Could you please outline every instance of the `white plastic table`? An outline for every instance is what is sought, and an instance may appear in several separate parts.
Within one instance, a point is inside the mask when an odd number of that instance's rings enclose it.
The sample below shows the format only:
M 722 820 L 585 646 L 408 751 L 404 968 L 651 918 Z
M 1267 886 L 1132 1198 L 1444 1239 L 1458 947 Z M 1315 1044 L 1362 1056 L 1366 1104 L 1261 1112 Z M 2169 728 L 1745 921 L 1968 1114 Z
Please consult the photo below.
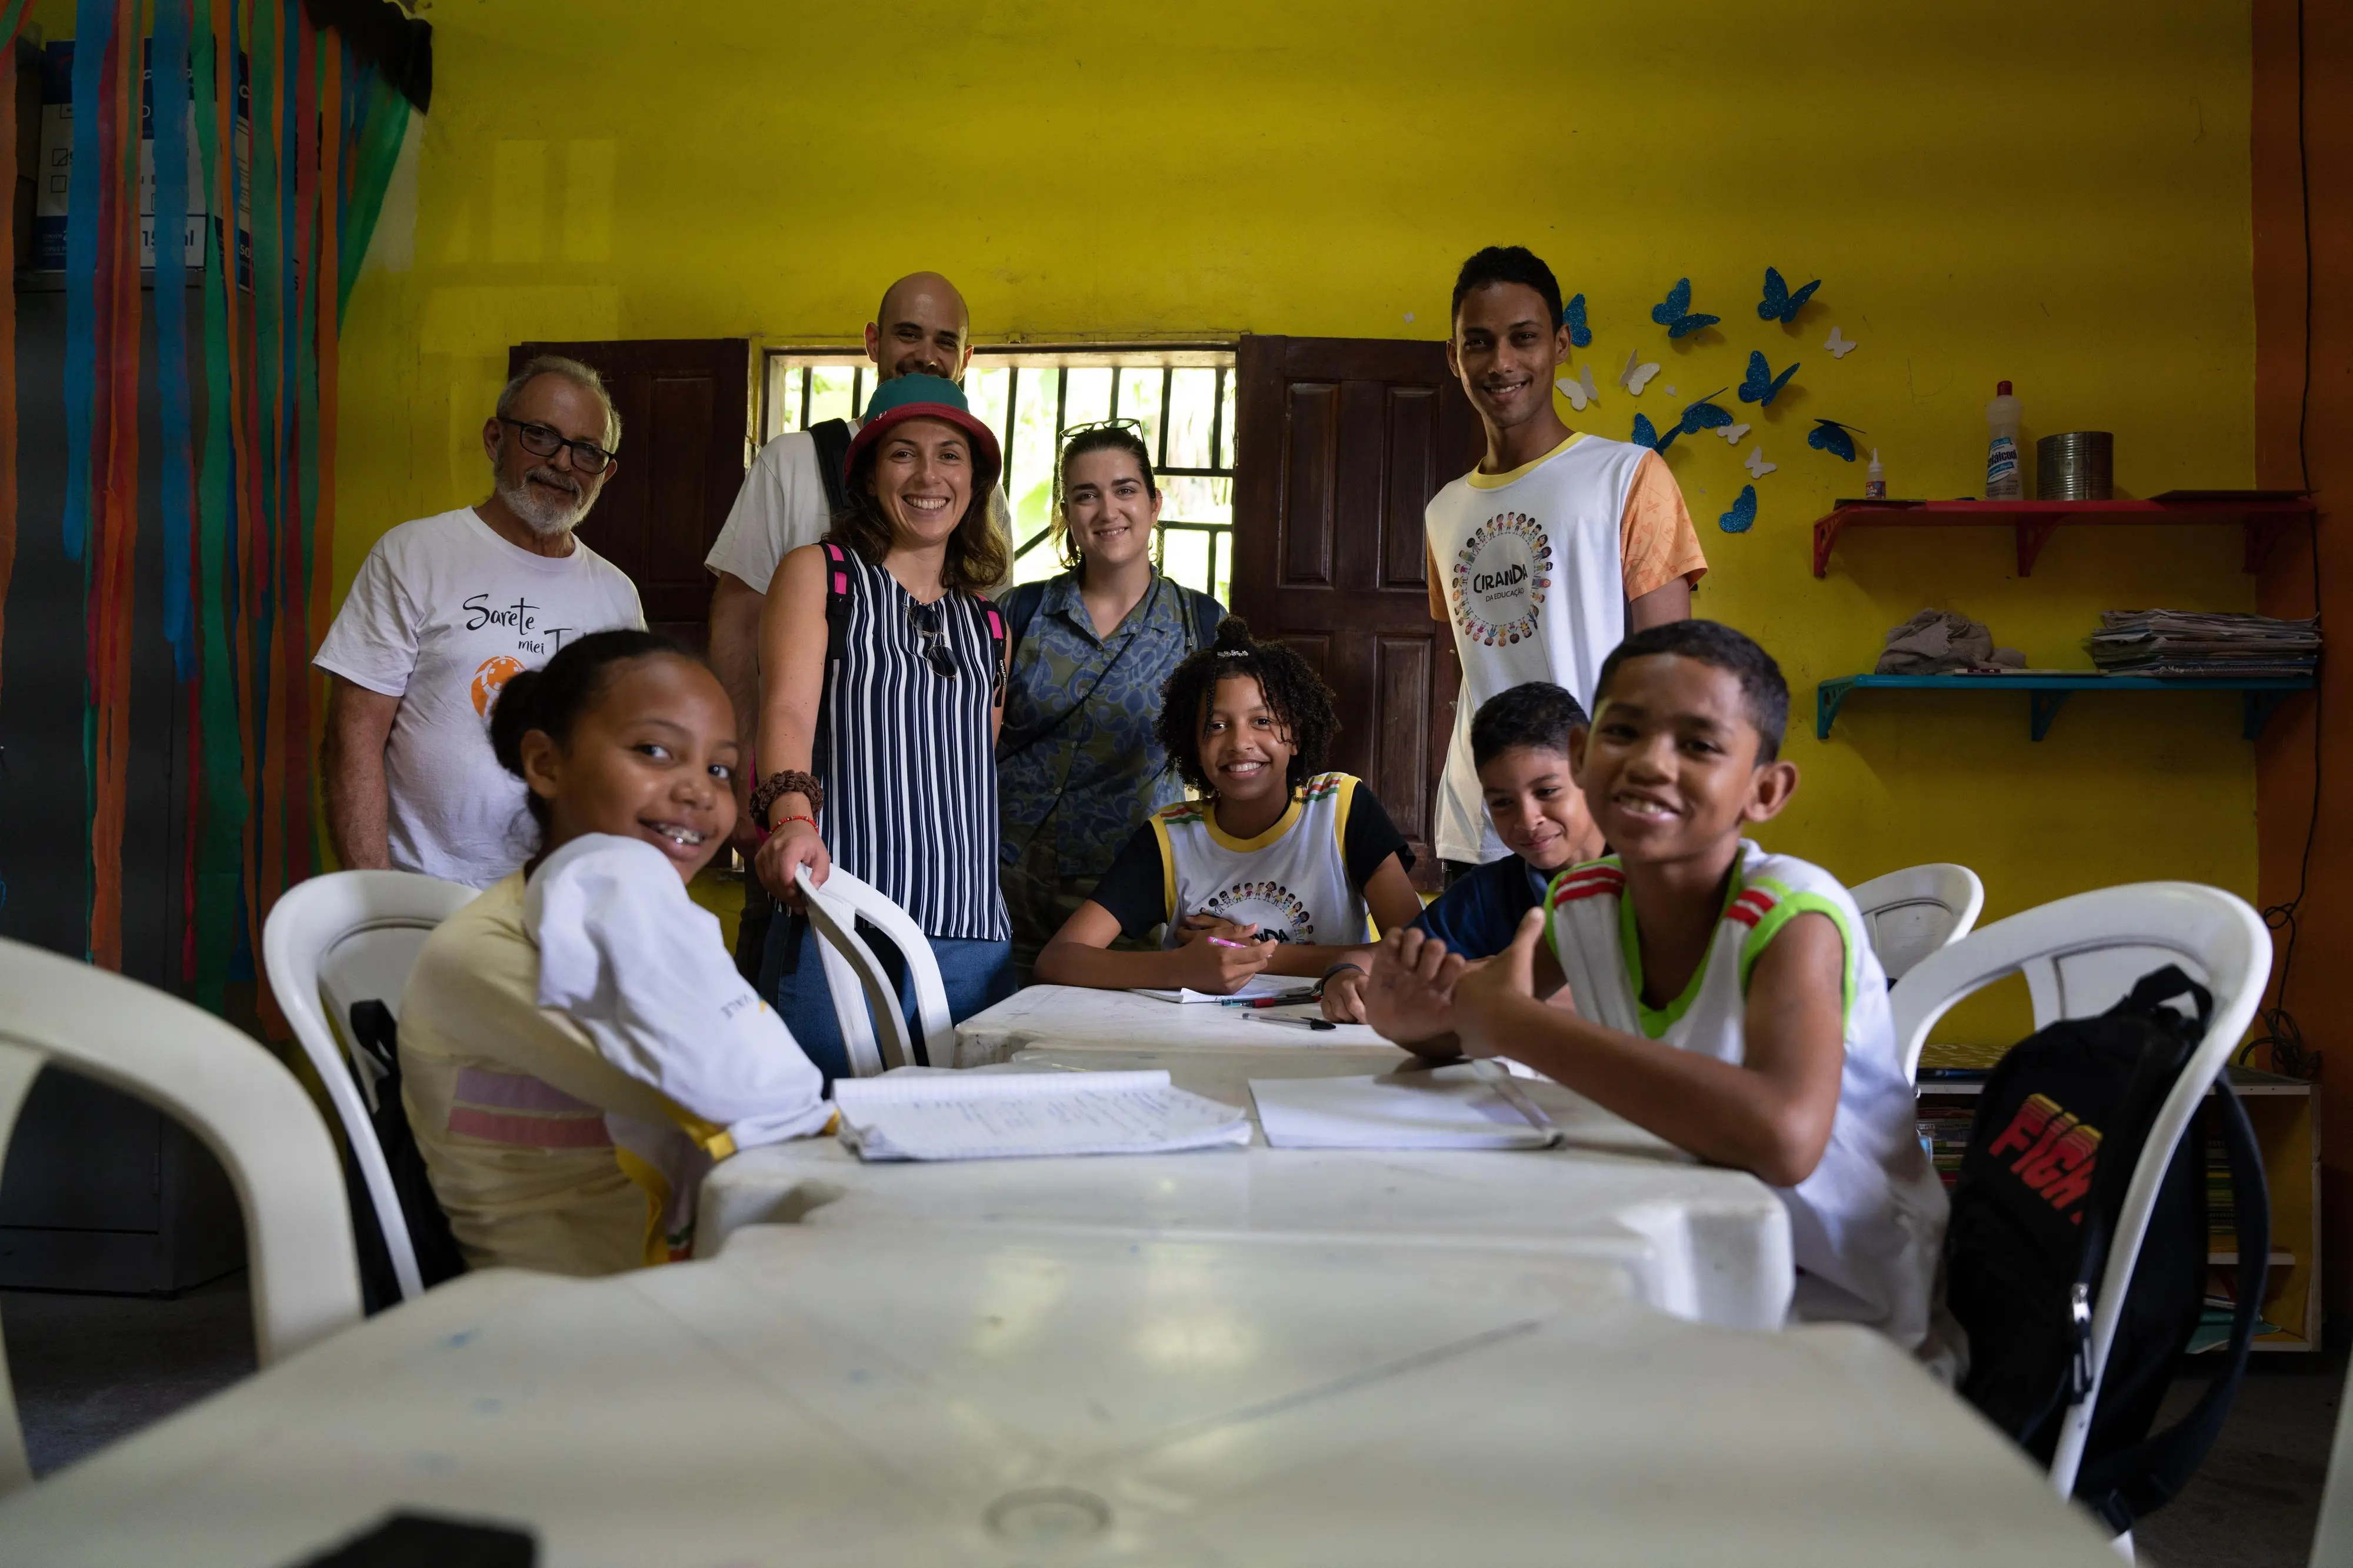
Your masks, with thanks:
M 1035 984 L 956 1025 L 957 1068 L 1001 1062 L 1025 1047 L 1068 1046 L 1229 1046 L 1252 1048 L 1284 1047 L 1388 1047 L 1368 1026 L 1345 1024 L 1329 1031 L 1301 1029 L 1250 1020 L 1252 1012 L 1306 1018 L 1321 1017 L 1320 1003 L 1260 1010 L 1204 1004 L 1175 1004 L 1129 992 Z
M 1672 1315 L 1734 1327 L 1776 1328 L 1785 1320 L 1795 1277 L 1786 1211 L 1768 1187 L 1746 1173 L 1699 1165 L 1662 1142 L 1546 1079 L 1522 1081 L 1572 1142 L 1550 1152 L 1399 1152 L 1276 1150 L 1263 1144 L 1163 1155 L 941 1163 L 863 1163 L 831 1138 L 796 1141 L 738 1153 L 713 1169 L 701 1191 L 697 1251 L 714 1256 L 745 1227 L 783 1222 L 849 1229 L 919 1220 L 1151 1229 L 1154 1233 L 1375 1235 L 1440 1247 L 1502 1244 L 1597 1260 L 1623 1274 L 1640 1300 Z M 1394 1071 L 1409 1059 L 1395 1047 L 1186 1047 L 1155 1050 L 1079 1047 L 1021 1051 L 1012 1068 L 1167 1068 L 1176 1086 L 1250 1110 L 1249 1079 Z
M 364 1529 L 396 1506 L 530 1527 L 546 1568 L 605 1565 L 1230 1564 L 1607 1563 L 1814 1568 L 1886 1564 L 2115 1568 L 2105 1544 L 2010 1447 L 1884 1342 L 1849 1327 L 1753 1335 L 1693 1327 L 1641 1310 L 1588 1267 L 1547 1257 L 1467 1251 L 1433 1268 L 1426 1252 L 1368 1241 L 1321 1244 L 907 1226 L 857 1232 L 775 1228 L 740 1237 L 724 1258 L 588 1282 L 490 1270 L 375 1318 L 0 1504 L 0 1562 L 61 1567 L 279 1568 Z

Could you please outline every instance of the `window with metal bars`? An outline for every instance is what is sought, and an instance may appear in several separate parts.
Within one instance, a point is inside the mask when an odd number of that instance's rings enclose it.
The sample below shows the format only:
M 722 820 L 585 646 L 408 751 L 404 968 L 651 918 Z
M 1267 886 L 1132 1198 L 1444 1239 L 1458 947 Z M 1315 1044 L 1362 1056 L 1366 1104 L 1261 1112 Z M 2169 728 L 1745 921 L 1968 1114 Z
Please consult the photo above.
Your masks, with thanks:
M 977 348 L 964 382 L 971 406 L 997 433 L 1005 462 L 1004 487 L 1014 521 L 1015 581 L 1046 578 L 1063 570 L 1050 539 L 1055 466 L 1065 431 L 1108 419 L 1134 419 L 1154 459 L 1163 500 L 1158 542 L 1165 569 L 1176 580 L 1230 604 L 1235 412 L 1234 354 L 1229 346 L 1204 345 L 1133 349 Z M 762 440 L 861 409 L 874 384 L 874 367 L 857 351 L 771 349 L 765 354 Z

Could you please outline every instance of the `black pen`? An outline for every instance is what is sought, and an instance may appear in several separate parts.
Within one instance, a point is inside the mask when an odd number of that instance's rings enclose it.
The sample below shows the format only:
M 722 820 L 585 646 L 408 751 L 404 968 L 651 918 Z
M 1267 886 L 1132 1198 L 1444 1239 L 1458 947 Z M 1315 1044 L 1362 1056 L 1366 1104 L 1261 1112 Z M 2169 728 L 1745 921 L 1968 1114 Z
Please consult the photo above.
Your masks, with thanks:
M 1273 1024 L 1304 1027 L 1314 1030 L 1325 1031 L 1336 1030 L 1337 1026 L 1331 1021 L 1316 1018 L 1281 1017 L 1266 1013 L 1254 1011 L 1248 1016 L 1251 1020 Z

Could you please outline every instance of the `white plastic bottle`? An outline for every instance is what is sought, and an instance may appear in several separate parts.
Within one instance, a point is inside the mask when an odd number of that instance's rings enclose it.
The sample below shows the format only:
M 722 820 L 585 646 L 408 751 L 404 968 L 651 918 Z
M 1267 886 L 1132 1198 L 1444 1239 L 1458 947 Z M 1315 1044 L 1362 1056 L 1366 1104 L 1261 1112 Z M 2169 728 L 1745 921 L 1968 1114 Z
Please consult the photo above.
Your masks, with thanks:
M 1873 448 L 1866 474 L 1864 495 L 1866 500 L 1884 500 L 1887 494 L 1883 470 L 1877 449 Z
M 2010 381 L 1999 382 L 1996 395 L 1985 407 L 1989 431 L 1984 497 L 1988 500 L 2022 499 L 2022 480 L 2018 447 L 2021 404 L 2012 393 Z

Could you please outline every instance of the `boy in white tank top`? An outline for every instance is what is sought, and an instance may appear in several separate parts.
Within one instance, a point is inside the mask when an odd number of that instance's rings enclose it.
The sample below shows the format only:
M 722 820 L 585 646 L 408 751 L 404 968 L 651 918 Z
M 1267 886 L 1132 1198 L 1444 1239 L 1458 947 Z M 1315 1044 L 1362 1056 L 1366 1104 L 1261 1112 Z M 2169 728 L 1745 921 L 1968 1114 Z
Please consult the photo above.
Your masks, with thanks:
M 1689 616 L 1692 588 L 1707 566 L 1677 484 L 1659 454 L 1636 445 L 1570 431 L 1553 404 L 1553 382 L 1571 353 L 1559 288 L 1548 266 L 1522 247 L 1489 247 L 1466 260 L 1456 281 L 1447 358 L 1484 427 L 1487 451 L 1475 470 L 1446 485 L 1426 506 L 1430 614 L 1452 628 L 1463 684 L 1432 824 L 1434 847 L 1453 877 L 1508 853 L 1484 816 L 1469 731 L 1474 712 L 1502 691 L 1530 681 L 1554 682 L 1590 708 L 1601 661 L 1629 632 Z
M 1797 768 L 1777 755 L 1788 709 L 1787 689 L 1774 660 L 1745 635 L 1710 621 L 1680 621 L 1635 634 L 1604 661 L 1591 728 L 1572 736 L 1571 768 L 1614 855 L 1562 871 L 1503 955 L 1475 965 L 1410 930 L 1386 940 L 1373 962 L 1365 1006 L 1377 1029 L 1425 1056 L 1508 1055 L 1706 1161 L 1749 1171 L 1775 1187 L 1788 1213 L 1797 1265 L 1796 1315 L 1868 1324 L 1951 1375 L 1958 1345 L 1936 1290 L 1947 1197 L 1917 1139 L 1913 1094 L 1896 1053 L 1885 978 L 1849 892 L 1820 867 L 1760 849 L 1742 830 L 1778 815 L 1797 787 Z

